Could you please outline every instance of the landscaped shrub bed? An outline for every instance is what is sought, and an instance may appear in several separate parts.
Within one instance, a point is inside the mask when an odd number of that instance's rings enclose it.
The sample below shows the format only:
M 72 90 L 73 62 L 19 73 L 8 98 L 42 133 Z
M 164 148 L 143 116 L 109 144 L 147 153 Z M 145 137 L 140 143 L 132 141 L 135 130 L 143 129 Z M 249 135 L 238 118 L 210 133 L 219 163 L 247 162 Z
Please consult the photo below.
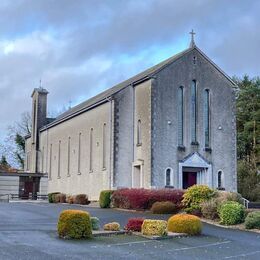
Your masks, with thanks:
M 55 192 L 51 193 L 48 193 L 48 199 L 49 203 L 55 203 L 56 198 L 54 197 L 58 194 L 60 194 L 60 192 Z
M 141 231 L 143 235 L 154 236 L 163 236 L 167 235 L 167 222 L 163 220 L 159 220 L 145 219 L 142 225 L 142 227 Z
M 189 188 L 188 188 L 183 197 L 183 198 L 182 202 L 186 209 L 186 212 L 191 213 L 193 213 L 193 211 L 199 215 L 201 208 L 200 204 L 205 201 L 207 201 L 214 196 L 214 191 L 207 186 L 205 185 L 194 185 Z
M 120 231 L 120 224 L 116 222 L 110 222 L 112 223 L 108 223 L 103 226 L 103 229 L 106 231 Z
M 59 194 L 55 194 L 54 197 L 54 202 L 57 203 L 65 203 L 66 201 L 66 194 L 60 193 Z
M 60 215 L 58 222 L 58 233 L 59 237 L 63 238 L 74 239 L 80 239 L 91 238 L 92 236 L 92 229 L 90 217 L 88 213 L 89 212 L 78 210 L 64 210 Z
M 130 218 L 128 221 L 126 227 L 125 225 L 125 230 L 130 231 L 142 232 L 141 231 L 142 225 L 144 221 L 144 219 L 142 218 Z
M 99 230 L 100 228 L 100 220 L 96 217 L 91 217 L 90 220 L 91 220 L 92 230 Z
M 182 206 L 181 202 L 183 197 L 184 191 L 175 189 L 156 189 L 152 190 L 148 189 L 120 189 L 113 192 L 111 201 L 113 206 L 118 208 L 133 209 L 150 209 L 153 204 L 158 201 L 170 201 L 174 203 L 179 210 Z
M 167 224 L 168 231 L 176 233 L 185 233 L 191 235 L 197 235 L 201 233 L 202 227 L 201 219 L 196 216 L 187 214 L 178 214 L 173 216 L 168 220 L 168 226 Z
M 74 198 L 73 201 L 74 204 L 87 205 L 91 202 L 88 200 L 88 196 L 85 194 L 79 194 L 77 195 L 76 195 L 72 198 Z
M 178 210 L 174 203 L 173 203 L 169 201 L 163 201 L 159 202 L 156 202 L 152 205 L 151 210 L 152 213 L 155 214 L 172 214 L 177 212 Z
M 221 224 L 229 225 L 233 225 L 238 224 L 243 222 L 245 217 L 245 211 L 244 206 L 238 203 L 238 202 L 229 201 L 222 204 L 221 205 L 219 209 L 219 214 L 221 222 Z
M 113 190 L 104 190 L 100 192 L 99 203 L 101 208 L 109 208 L 110 206 L 111 200 L 111 196 L 113 192 Z
M 245 220 L 245 225 L 246 229 L 260 229 L 260 211 L 254 211 L 256 212 L 252 212 L 248 213 L 248 214 Z

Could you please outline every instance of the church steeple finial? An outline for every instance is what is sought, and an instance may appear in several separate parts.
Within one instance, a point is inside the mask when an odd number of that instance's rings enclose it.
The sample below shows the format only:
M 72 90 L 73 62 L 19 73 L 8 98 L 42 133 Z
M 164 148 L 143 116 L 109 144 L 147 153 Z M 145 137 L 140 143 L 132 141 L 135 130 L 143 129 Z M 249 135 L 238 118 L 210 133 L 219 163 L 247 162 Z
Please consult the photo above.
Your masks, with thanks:
M 192 31 L 188 33 L 191 34 L 191 38 L 190 47 L 191 48 L 195 46 L 194 35 L 196 34 L 192 28 Z

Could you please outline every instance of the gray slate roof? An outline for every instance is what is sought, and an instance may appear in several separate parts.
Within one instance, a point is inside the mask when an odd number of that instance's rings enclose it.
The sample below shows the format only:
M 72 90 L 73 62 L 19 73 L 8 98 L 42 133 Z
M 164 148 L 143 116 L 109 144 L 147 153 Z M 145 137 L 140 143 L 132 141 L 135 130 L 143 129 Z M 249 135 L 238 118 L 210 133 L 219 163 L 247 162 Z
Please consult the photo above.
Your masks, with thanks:
M 132 77 L 97 95 L 91 98 L 68 110 L 60 115 L 52 122 L 48 124 L 40 129 L 42 131 L 47 129 L 66 120 L 87 110 L 91 109 L 91 107 L 103 101 L 107 100 L 114 94 L 118 92 L 131 85 L 134 85 L 140 81 L 147 79 L 153 76 L 165 67 L 170 64 L 174 62 L 180 58 L 194 49 L 198 50 L 207 60 L 211 63 L 234 85 L 236 84 L 214 63 L 195 45 L 175 55 L 156 65 Z

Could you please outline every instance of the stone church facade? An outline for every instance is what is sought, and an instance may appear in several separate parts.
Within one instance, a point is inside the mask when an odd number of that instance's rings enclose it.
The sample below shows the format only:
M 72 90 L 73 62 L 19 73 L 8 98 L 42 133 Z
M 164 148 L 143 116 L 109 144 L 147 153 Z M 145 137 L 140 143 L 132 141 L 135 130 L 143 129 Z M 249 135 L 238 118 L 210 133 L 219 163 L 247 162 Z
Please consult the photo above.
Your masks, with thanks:
M 211 187 L 233 191 L 237 190 L 236 169 L 236 139 L 234 82 L 193 43 L 190 47 L 182 52 L 90 99 L 76 106 L 54 119 L 47 118 L 47 90 L 42 88 L 34 89 L 32 96 L 32 135 L 26 137 L 26 158 L 25 171 L 48 174 L 48 192 L 54 192 L 58 191 L 68 194 L 87 193 L 92 200 L 97 199 L 101 190 L 129 187 L 159 188 L 163 187 L 186 188 L 194 184 L 205 184 Z

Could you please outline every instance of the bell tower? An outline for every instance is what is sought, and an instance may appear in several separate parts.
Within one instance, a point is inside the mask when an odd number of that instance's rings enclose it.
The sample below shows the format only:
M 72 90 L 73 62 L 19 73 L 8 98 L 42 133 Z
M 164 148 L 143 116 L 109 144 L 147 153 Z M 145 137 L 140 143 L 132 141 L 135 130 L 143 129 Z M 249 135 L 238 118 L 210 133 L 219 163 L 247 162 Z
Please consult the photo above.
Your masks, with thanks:
M 39 172 L 38 166 L 39 164 L 39 129 L 43 126 L 47 124 L 47 97 L 48 91 L 41 87 L 39 88 L 35 88 L 31 96 L 32 98 L 32 128 L 31 141 L 32 163 L 32 169 L 31 167 L 32 172 Z

